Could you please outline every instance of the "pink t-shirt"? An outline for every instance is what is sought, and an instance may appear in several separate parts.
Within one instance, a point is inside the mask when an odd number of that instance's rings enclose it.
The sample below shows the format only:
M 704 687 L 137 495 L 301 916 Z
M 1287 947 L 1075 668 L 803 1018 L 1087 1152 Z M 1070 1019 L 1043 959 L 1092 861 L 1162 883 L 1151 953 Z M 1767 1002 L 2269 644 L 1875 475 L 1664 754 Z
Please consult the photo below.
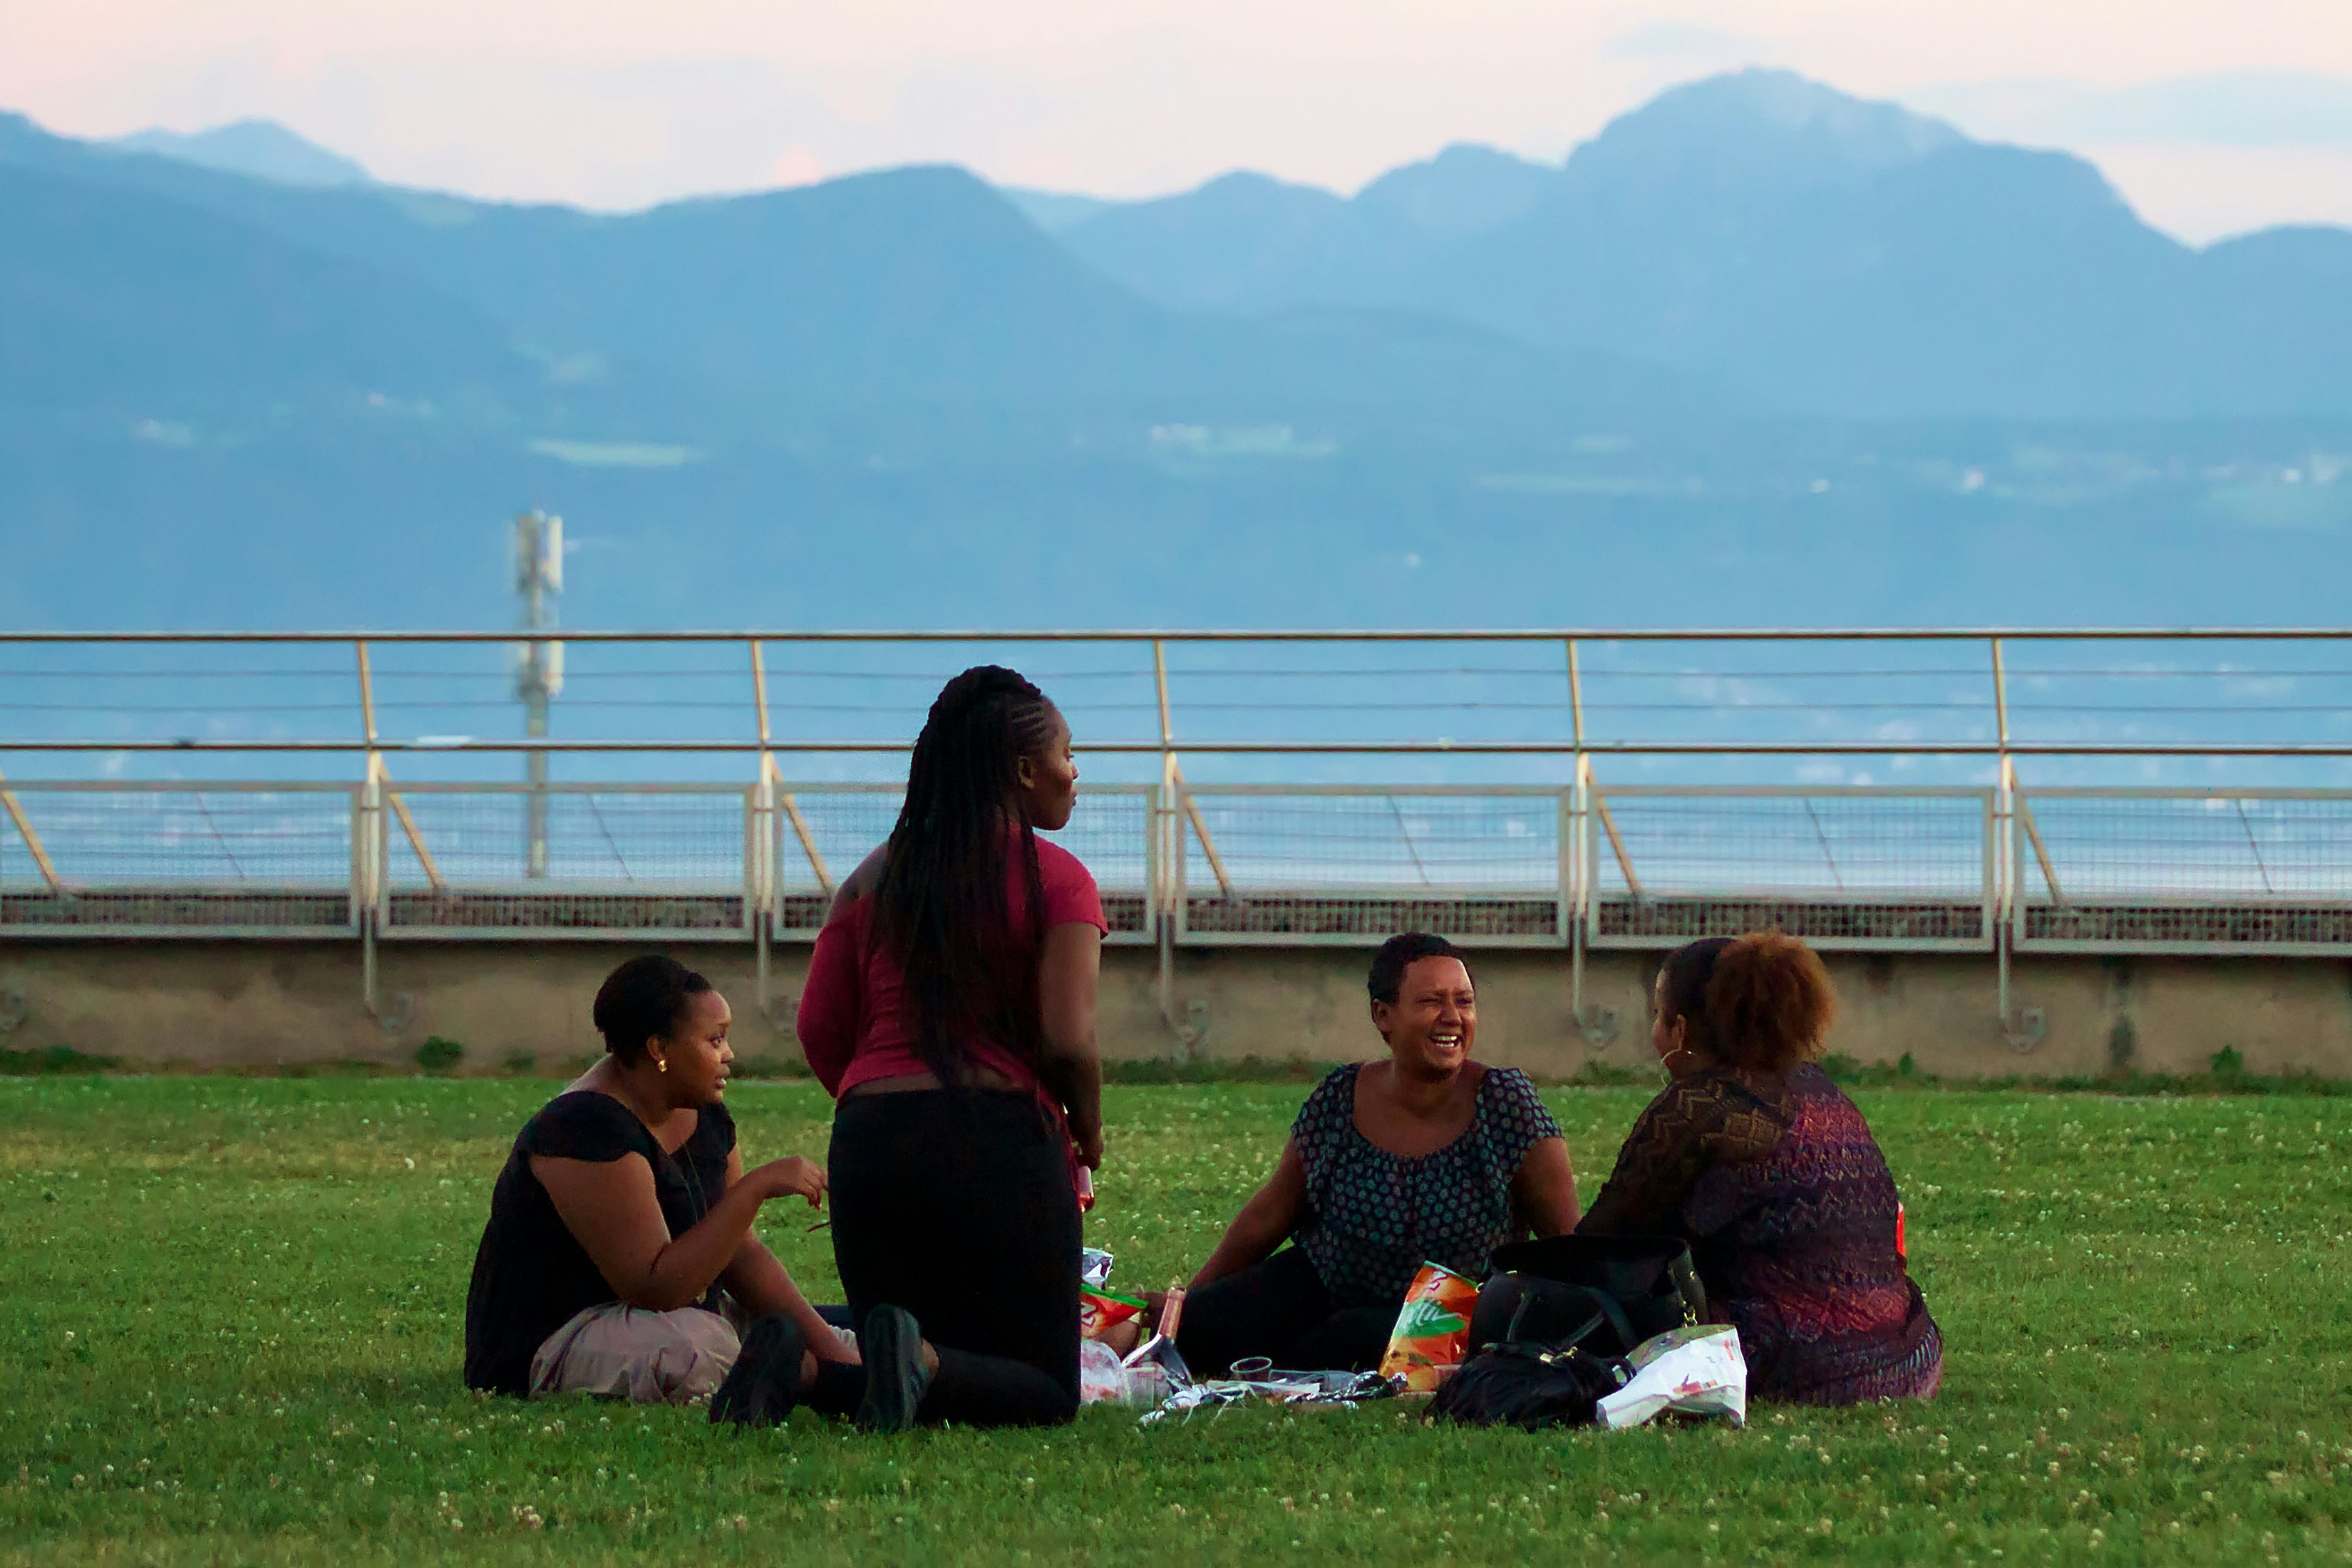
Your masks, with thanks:
M 874 906 L 869 894 L 838 903 L 816 942 L 797 1016 L 797 1031 L 804 1054 L 817 1079 L 837 1100 L 859 1083 L 929 1071 L 916 1047 L 915 1021 L 898 963 L 867 937 Z M 1095 880 L 1075 855 L 1040 837 L 1036 842 L 1047 927 L 1083 923 L 1108 932 Z M 965 1043 L 969 1061 L 1034 1090 L 1038 1087 L 1034 1072 L 1009 1044 L 979 1035 Z M 1008 857 L 1008 907 L 1015 930 L 1027 930 L 1026 878 L 1017 854 Z

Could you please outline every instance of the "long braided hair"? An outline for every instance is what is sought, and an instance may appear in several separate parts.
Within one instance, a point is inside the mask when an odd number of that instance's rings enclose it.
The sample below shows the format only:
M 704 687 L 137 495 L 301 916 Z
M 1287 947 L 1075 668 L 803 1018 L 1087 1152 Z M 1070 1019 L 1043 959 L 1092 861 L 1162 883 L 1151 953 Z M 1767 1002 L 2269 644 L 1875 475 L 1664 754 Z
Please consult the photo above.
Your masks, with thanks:
M 935 700 L 914 746 L 904 804 L 890 835 L 875 897 L 873 933 L 900 966 L 914 1006 L 917 1052 L 945 1088 L 962 1085 L 966 1039 L 975 1032 L 998 1041 L 1026 1059 L 1034 1059 L 1042 1038 L 1035 958 L 1045 938 L 1046 914 L 1035 837 L 1021 801 L 1017 766 L 1020 758 L 1042 753 L 1054 739 L 1059 713 L 1038 688 L 1009 668 L 972 667 L 949 681 Z M 1026 931 L 1015 934 L 1011 920 L 1007 853 L 1016 843 L 1026 891 Z

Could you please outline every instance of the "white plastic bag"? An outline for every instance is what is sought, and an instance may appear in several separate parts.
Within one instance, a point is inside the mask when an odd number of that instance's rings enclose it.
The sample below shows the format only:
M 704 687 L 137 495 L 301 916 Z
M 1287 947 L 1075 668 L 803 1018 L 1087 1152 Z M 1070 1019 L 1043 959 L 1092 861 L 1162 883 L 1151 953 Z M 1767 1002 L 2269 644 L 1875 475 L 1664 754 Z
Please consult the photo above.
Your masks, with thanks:
M 1118 1352 L 1109 1346 L 1098 1341 L 1082 1339 L 1079 1345 L 1080 1357 L 1079 1378 L 1081 1404 L 1109 1403 L 1126 1403 L 1129 1393 L 1129 1380 Z
M 1627 1357 L 1634 1374 L 1625 1386 L 1597 1402 L 1597 1424 L 1612 1430 L 1641 1426 L 1664 1411 L 1727 1415 L 1734 1426 L 1744 1426 L 1748 1373 L 1735 1329 L 1719 1325 L 1699 1325 L 1673 1330 L 1644 1342 Z
M 1112 1403 L 1141 1407 L 1156 1405 L 1189 1379 L 1172 1345 L 1151 1340 L 1124 1359 L 1104 1342 L 1080 1340 L 1080 1404 Z

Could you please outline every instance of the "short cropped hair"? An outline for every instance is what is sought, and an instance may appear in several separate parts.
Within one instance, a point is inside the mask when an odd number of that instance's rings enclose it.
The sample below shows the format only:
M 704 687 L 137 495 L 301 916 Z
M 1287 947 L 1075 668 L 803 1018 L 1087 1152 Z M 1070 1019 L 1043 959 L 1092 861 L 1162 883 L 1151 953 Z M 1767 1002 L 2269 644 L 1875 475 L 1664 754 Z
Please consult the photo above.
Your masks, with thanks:
M 1822 960 L 1799 939 L 1776 930 L 1746 934 L 1730 942 L 1716 959 L 1705 996 L 1711 1052 L 1732 1066 L 1778 1073 L 1820 1056 L 1836 1012 L 1836 996 Z
M 1467 972 L 1467 960 L 1463 952 L 1441 936 L 1422 932 L 1409 932 L 1389 938 L 1374 954 L 1367 982 L 1370 1001 L 1396 1005 L 1404 973 L 1413 962 L 1431 957 L 1451 958 L 1463 962 Z
M 667 1035 L 686 1013 L 690 997 L 714 990 L 705 976 L 664 955 L 648 954 L 624 962 L 604 982 L 593 1002 L 593 1019 L 610 1054 L 625 1065 L 634 1065 L 644 1057 L 648 1039 Z

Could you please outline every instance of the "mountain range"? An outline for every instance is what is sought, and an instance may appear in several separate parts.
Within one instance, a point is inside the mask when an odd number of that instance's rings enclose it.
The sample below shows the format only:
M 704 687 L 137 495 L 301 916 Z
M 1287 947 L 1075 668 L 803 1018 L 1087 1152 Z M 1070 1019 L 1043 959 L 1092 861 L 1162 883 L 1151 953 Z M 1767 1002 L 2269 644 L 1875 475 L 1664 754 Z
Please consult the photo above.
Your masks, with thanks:
M 1679 87 L 1613 122 L 1557 168 L 1465 144 L 1374 180 L 1352 197 L 1241 172 L 1161 200 L 1125 202 L 991 189 L 960 169 L 911 167 L 756 195 L 682 202 L 628 216 L 480 202 L 373 184 L 359 165 L 262 122 L 90 146 L 0 119 L 0 168 L 13 172 L 12 307 L 68 299 L 57 342 L 15 345 L 89 366 L 107 358 L 71 350 L 74 310 L 157 324 L 208 314 L 233 333 L 255 324 L 242 284 L 267 279 L 272 342 L 351 322 L 353 373 L 392 374 L 362 316 L 397 323 L 387 335 L 442 366 L 437 391 L 487 386 L 593 423 L 599 406 L 629 424 L 646 405 L 676 409 L 688 380 L 728 389 L 706 403 L 804 411 L 893 399 L 1193 405 L 1198 418 L 1269 418 L 1305 405 L 1475 399 L 1490 407 L 1680 395 L 1833 416 L 2240 417 L 2352 413 L 2352 230 L 2281 227 L 2197 250 L 2145 226 L 2090 164 L 2066 154 L 1974 142 L 1946 123 L 1775 71 L 1750 70 Z M 181 252 L 171 280 L 145 278 L 123 252 Z M 173 378 L 170 331 L 137 376 Z M 384 311 L 354 311 L 348 289 L 380 289 Z M 0 393 L 51 384 L 24 364 Z M 319 366 L 295 356 L 289 385 L 310 386 Z M 275 350 L 264 345 L 244 369 L 260 376 Z
M 2218 528 L 2260 527 L 2301 594 L 2329 579 L 2352 505 L 2352 231 L 2279 228 L 2198 250 L 2147 227 L 2090 164 L 2063 154 L 1975 142 L 1942 122 L 1777 72 L 1748 71 L 1677 88 L 1613 123 L 1557 166 L 1458 145 L 1345 195 L 1242 172 L 1150 202 L 997 188 L 954 166 L 913 167 L 623 214 L 475 200 L 394 185 L 274 126 L 81 142 L 0 114 L 0 607 L 23 624 L 470 620 L 503 615 L 495 519 L 543 498 L 611 549 L 604 620 L 740 619 L 840 621 L 1362 620 L 1399 567 L 1454 553 L 1479 584 L 1475 607 L 1409 591 L 1390 613 L 1411 619 L 1815 619 L 2014 615 L 2011 559 L 2040 556 L 2034 586 L 2063 616 L 2094 586 L 2125 611 L 2172 566 L 2199 604 L 2263 600 L 2211 568 Z M 1693 580 L 1655 604 L 1623 591 L 1687 572 Z M 1776 530 L 1811 542 L 1781 563 L 1759 551 Z
M 1271 321 L 1187 313 L 1145 300 L 1067 252 L 984 183 L 952 166 L 911 167 L 744 197 L 682 202 L 628 216 L 486 203 L 370 184 L 311 188 L 51 137 L 16 119 L 0 121 L 0 204 L 18 216 L 0 237 L 0 310 L 32 326 L 0 353 L 0 403 L 118 417 L 135 410 L 220 418 L 239 408 L 426 407 L 550 434 L 793 445 L 849 429 L 950 416 L 1064 437 L 1071 423 L 1251 422 L 1303 411 L 1341 418 L 1365 407 L 1442 419 L 1686 403 L 1678 377 L 1599 356 L 1527 344 L 1486 328 L 1344 308 L 1299 311 Z
M 373 177 L 361 163 L 317 144 L 269 120 L 249 119 L 187 134 L 157 128 L 113 139 L 110 145 L 134 153 L 155 153 L 201 166 L 298 186 L 332 186 L 372 183 Z
M 1055 228 L 1072 250 L 1148 297 L 1187 307 L 1255 312 L 1318 305 L 1420 310 L 1532 342 L 1608 352 L 1719 381 L 1773 405 L 1852 416 L 2207 417 L 2352 411 L 2352 230 L 2275 228 L 2198 250 L 2142 223 L 2091 163 L 2064 153 L 1975 142 L 1940 121 L 1848 97 L 1785 72 L 1751 70 L 1677 88 L 1611 124 L 1555 170 L 1468 146 L 1381 178 L 1352 197 L 1235 174 L 1175 197 L 1099 209 Z

